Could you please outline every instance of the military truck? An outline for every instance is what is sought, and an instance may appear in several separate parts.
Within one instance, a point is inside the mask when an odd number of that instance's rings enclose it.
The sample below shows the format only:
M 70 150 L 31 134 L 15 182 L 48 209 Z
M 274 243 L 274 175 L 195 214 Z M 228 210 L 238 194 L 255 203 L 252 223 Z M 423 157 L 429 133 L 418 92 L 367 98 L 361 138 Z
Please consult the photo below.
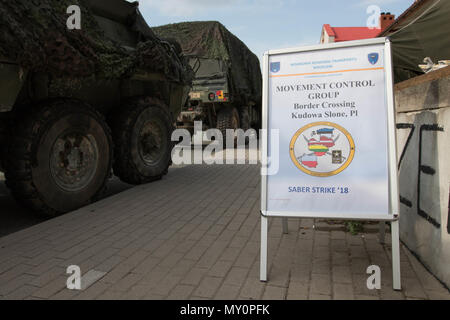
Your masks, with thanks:
M 159 179 L 169 171 L 172 147 L 171 136 L 177 116 L 187 100 L 193 72 L 172 41 L 161 40 L 151 30 L 140 13 L 137 2 L 132 3 L 122 0 L 17 0 L 0 2 L 0 165 L 12 194 L 18 201 L 36 211 L 49 217 L 70 211 L 95 201 L 102 192 L 112 171 L 123 181 L 132 184 L 141 184 Z M 81 10 L 81 30 L 69 30 L 67 26 L 67 7 L 77 4 Z
M 204 22 L 186 22 L 155 27 L 153 29 L 156 34 L 167 39 L 175 39 L 180 45 L 184 55 L 189 58 L 189 62 L 195 73 L 195 78 L 189 96 L 189 101 L 184 107 L 177 120 L 177 127 L 188 129 L 193 133 L 194 121 L 202 121 L 203 125 L 202 129 L 217 128 L 221 130 L 225 139 L 226 129 L 236 129 L 240 128 L 245 131 L 250 128 L 259 129 L 261 125 L 261 113 L 262 79 L 259 60 L 247 47 L 246 45 L 217 21 L 206 21 Z

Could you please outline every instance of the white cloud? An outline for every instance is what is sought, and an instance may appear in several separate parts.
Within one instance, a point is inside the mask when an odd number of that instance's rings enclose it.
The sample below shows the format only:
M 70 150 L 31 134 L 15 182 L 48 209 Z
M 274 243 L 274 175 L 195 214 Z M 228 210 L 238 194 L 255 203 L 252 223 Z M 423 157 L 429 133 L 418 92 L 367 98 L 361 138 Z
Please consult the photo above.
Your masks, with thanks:
M 358 4 L 358 6 L 365 7 L 371 6 L 372 5 L 376 5 L 380 7 L 381 7 L 392 4 L 397 3 L 405 2 L 405 0 L 361 0 Z M 411 0 L 410 0 L 411 4 L 415 1 Z
M 268 6 L 280 6 L 284 4 L 284 0 L 224 0 L 226 1 L 218 0 L 140 0 L 141 7 L 142 7 L 154 10 L 158 10 L 161 14 L 169 16 L 183 16 L 185 17 L 198 15 L 217 10 L 231 10 L 239 12 L 266 8 Z
M 141 6 L 146 7 L 160 11 L 162 14 L 170 16 L 190 16 L 198 14 L 202 14 L 209 10 L 220 9 L 234 5 L 238 0 L 219 1 L 211 0 L 141 0 Z

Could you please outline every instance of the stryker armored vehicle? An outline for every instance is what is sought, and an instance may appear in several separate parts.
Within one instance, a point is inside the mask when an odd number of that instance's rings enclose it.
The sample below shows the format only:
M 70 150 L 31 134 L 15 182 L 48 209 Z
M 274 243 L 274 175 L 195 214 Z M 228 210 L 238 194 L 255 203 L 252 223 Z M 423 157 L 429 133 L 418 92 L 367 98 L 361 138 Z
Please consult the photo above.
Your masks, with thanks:
M 193 133 L 194 121 L 202 121 L 203 129 L 216 128 L 220 129 L 224 138 L 227 129 L 241 129 L 245 131 L 250 128 L 259 129 L 261 124 L 262 78 L 259 61 L 255 54 L 250 51 L 245 44 L 218 22 L 214 21 L 204 22 L 186 22 L 155 27 L 153 29 L 156 34 L 164 38 L 177 40 L 184 55 L 189 58 L 189 62 L 195 73 L 195 77 L 189 96 L 189 102 L 184 108 L 177 120 L 177 127 L 188 129 Z
M 132 3 L 122 0 L 17 0 L 0 2 L 0 171 L 4 171 L 7 185 L 16 199 L 32 209 L 50 217 L 73 210 L 95 201 L 102 192 L 112 171 L 123 181 L 132 184 L 141 184 L 159 179 L 169 171 L 172 147 L 171 136 L 178 114 L 187 100 L 193 72 L 172 41 L 164 41 L 157 37 L 143 19 L 136 2 Z M 77 5 L 81 10 L 81 30 L 68 28 L 68 6 Z

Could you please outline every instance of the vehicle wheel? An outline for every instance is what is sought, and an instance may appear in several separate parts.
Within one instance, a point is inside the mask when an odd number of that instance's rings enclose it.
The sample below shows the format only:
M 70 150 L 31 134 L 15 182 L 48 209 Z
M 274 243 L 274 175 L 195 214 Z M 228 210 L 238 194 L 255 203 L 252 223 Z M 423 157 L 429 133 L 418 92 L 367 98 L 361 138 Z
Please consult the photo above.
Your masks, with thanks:
M 8 138 L 8 127 L 9 127 L 8 123 L 5 118 L 3 120 L 0 113 L 0 171 L 4 171 L 4 157 L 7 153 L 6 146 Z
M 160 101 L 152 98 L 145 98 L 130 103 L 117 111 L 112 118 L 112 123 L 113 137 L 115 144 L 115 160 L 113 168 L 116 175 L 123 181 L 130 184 L 141 184 L 146 183 L 160 179 L 168 172 L 168 168 L 171 164 L 171 154 L 173 145 L 171 138 L 173 127 L 171 116 L 166 105 Z
M 262 127 L 262 119 L 261 110 L 255 107 L 254 108 L 255 118 L 253 120 L 251 124 L 253 128 L 255 128 L 257 131 L 261 129 Z
M 253 108 L 254 108 L 252 112 L 253 113 L 253 117 L 250 121 L 251 128 L 255 129 L 257 137 L 259 138 L 260 131 L 262 127 L 262 123 L 261 114 L 260 110 L 254 106 Z
M 8 148 L 8 153 L 6 163 L 6 182 L 14 197 L 23 204 L 45 216 L 50 217 L 76 209 L 95 201 L 103 190 L 110 175 L 112 162 L 112 140 L 109 128 L 101 114 L 81 102 L 70 100 L 58 100 L 46 104 L 38 108 L 30 114 L 16 119 L 17 123 L 12 132 L 12 140 Z
M 241 129 L 245 132 L 243 133 L 247 132 L 247 130 L 251 129 L 250 120 L 250 116 L 248 111 L 248 107 L 243 107 L 240 112 L 240 117 Z M 250 140 L 248 136 L 246 136 L 245 139 L 245 144 L 248 145 Z
M 240 113 L 240 128 L 244 130 L 244 132 L 250 129 L 251 128 L 250 123 L 250 118 L 249 114 L 248 109 L 247 107 L 243 107 Z
M 239 113 L 235 107 L 223 107 L 219 112 L 217 116 L 217 127 L 222 133 L 223 139 L 223 143 L 224 149 L 226 146 L 226 136 L 227 138 L 226 131 L 227 129 L 231 129 L 235 130 L 240 128 L 240 124 Z M 234 146 L 236 143 L 237 137 L 235 134 L 234 139 Z

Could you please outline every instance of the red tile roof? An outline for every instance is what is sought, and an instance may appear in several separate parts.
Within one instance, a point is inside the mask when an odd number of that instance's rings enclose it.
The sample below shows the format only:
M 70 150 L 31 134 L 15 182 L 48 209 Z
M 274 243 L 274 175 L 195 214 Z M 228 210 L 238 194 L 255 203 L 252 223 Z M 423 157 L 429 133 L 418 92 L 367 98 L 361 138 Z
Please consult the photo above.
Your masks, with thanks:
M 328 24 L 324 25 L 325 30 L 329 36 L 335 36 L 335 42 L 338 42 L 356 40 L 374 38 L 378 36 L 382 29 L 377 28 L 359 27 L 332 27 Z
M 332 27 L 328 24 L 325 24 L 324 26 L 325 30 L 328 35 L 328 36 L 332 37 L 330 36 L 335 36 L 335 34 Z

